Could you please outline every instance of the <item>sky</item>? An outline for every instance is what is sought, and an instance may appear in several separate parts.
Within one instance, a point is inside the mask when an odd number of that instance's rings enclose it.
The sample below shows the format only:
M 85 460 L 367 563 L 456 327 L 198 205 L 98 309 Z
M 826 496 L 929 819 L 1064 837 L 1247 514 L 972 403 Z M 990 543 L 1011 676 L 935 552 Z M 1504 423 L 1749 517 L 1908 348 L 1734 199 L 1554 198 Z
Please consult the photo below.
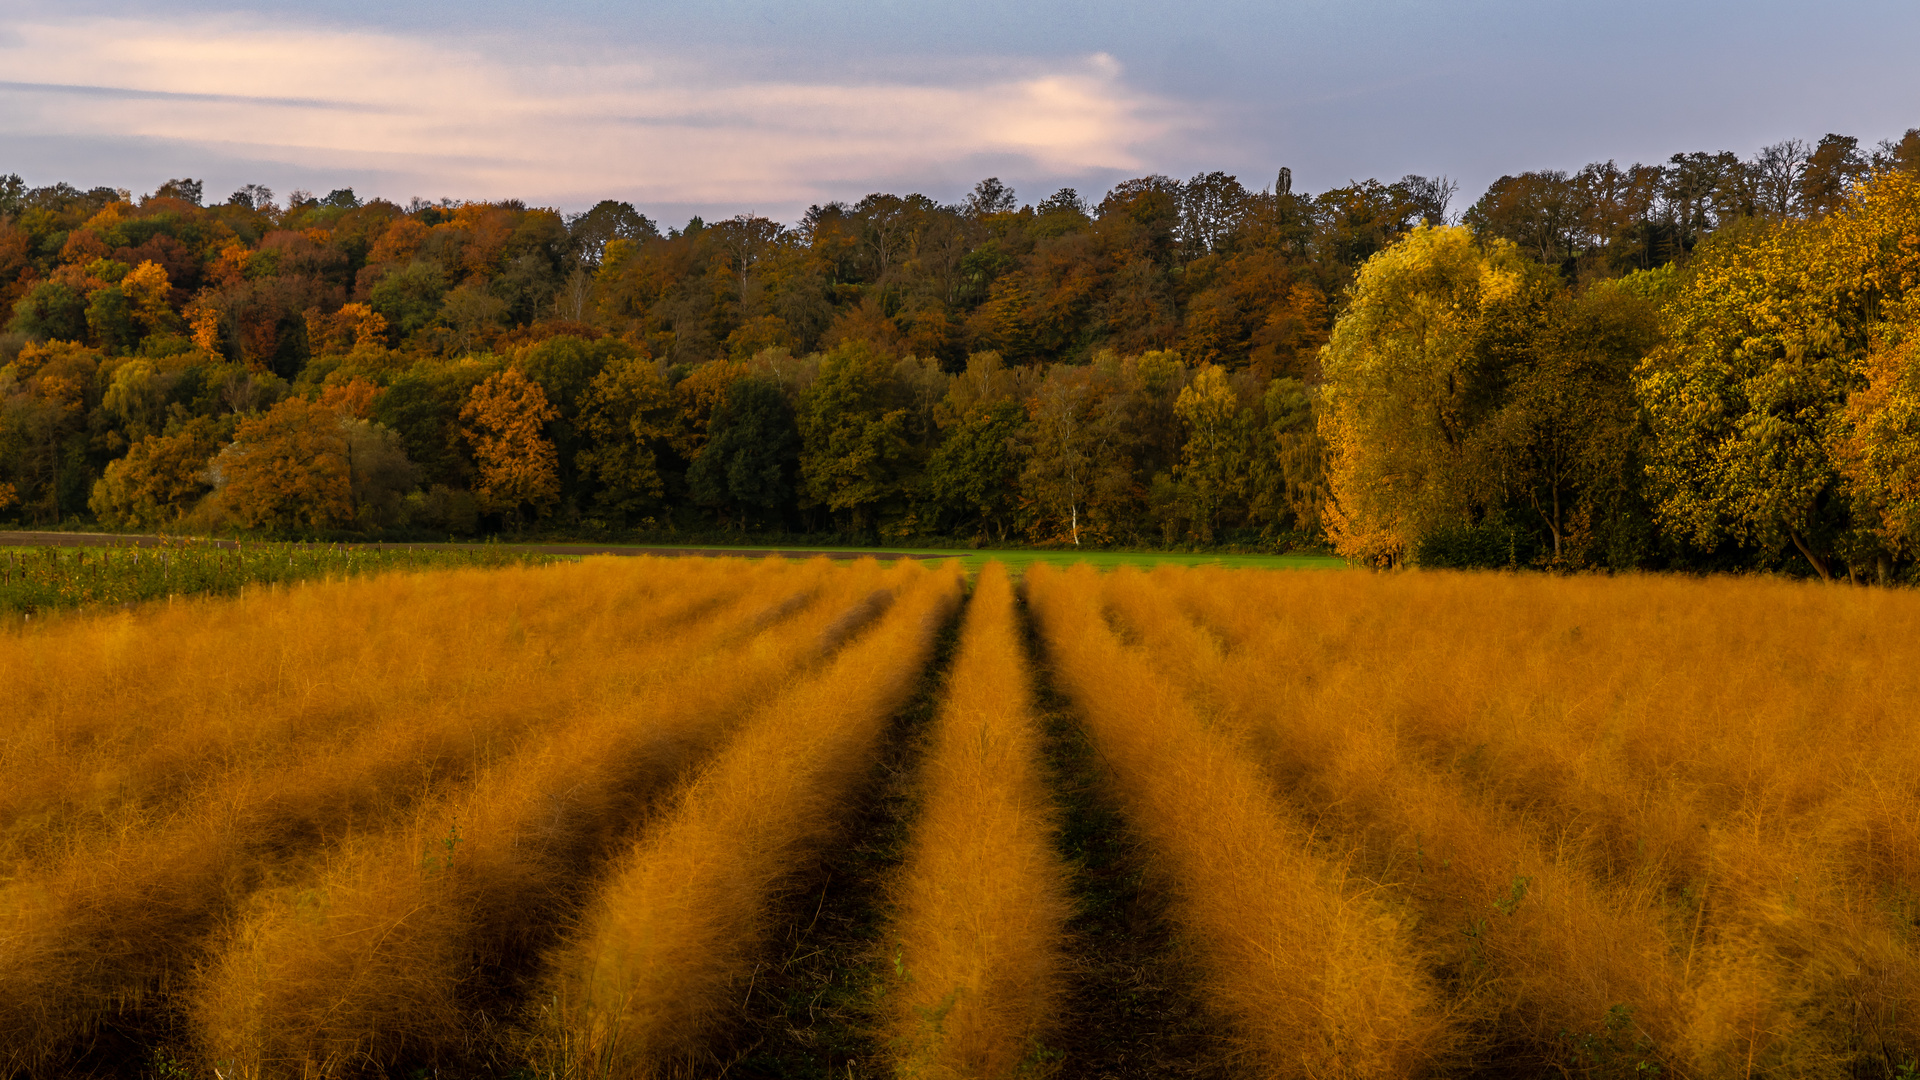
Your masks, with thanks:
M 1919 125 L 1920 5 L 1910 0 L 1581 0 L 1294 0 L 929 2 L 806 0 L 468 0 L 464 3 L 310 0 L 298 6 L 175 0 L 0 0 L 0 173 L 145 193 L 171 177 L 201 178 L 212 201 L 247 183 L 322 193 L 349 186 L 364 198 L 517 199 L 574 212 L 607 197 L 631 202 L 664 225 L 754 212 L 791 223 L 811 204 L 889 190 L 956 202 L 982 177 L 999 176 L 1031 203 L 1066 185 L 1093 199 L 1125 177 L 1225 170 L 1256 190 L 1290 167 L 1296 191 L 1317 191 L 1367 177 L 1444 174 L 1460 183 L 1462 209 L 1501 174 L 1730 149 L 1746 157 L 1769 142 L 1841 132 L 1871 145 Z

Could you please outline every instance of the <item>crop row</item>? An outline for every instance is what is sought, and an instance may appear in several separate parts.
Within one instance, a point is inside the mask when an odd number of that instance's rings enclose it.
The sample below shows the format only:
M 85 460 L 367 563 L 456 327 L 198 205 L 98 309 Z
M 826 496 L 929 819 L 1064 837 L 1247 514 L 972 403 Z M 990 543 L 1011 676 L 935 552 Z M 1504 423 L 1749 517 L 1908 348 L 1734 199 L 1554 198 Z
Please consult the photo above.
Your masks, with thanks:
M 205 595 L 232 596 L 248 585 L 275 585 L 392 571 L 537 565 L 556 561 L 553 556 L 488 549 L 379 548 L 359 546 L 250 543 L 229 547 L 183 539 L 153 547 L 51 548 L 0 550 L 0 612 L 22 612 L 30 615 L 52 610 L 133 603 Z
M 1718 1076 L 1906 1076 L 1919 1046 L 1920 733 L 1912 725 L 1920 689 L 1911 651 L 1920 614 L 1911 598 L 1760 582 L 1134 572 L 1038 571 L 1028 579 L 1059 677 L 1075 695 L 1170 889 L 1239 1048 L 1265 1075 L 1395 1075 L 1493 1072 Z M 1262 835 L 1282 850 L 1254 858 Z
M 217 1077 L 393 1075 L 791 1076 L 740 1034 L 806 940 L 822 941 L 852 992 L 858 1050 L 819 1040 L 806 1068 L 898 1077 L 1078 1076 L 1087 981 L 1107 977 L 1075 930 L 1099 901 L 1064 826 L 1073 799 L 1108 806 L 1148 904 L 1132 916 L 1181 971 L 1209 1035 L 1190 1071 L 1232 1076 L 1899 1076 L 1920 1048 L 1920 734 L 1914 730 L 1920 609 L 1905 595 L 1752 582 L 1032 568 L 1020 590 L 996 564 L 980 574 L 950 655 L 938 644 L 963 594 L 957 567 L 646 559 L 369 578 L 17 628 L 0 639 L 0 681 L 19 702 L 0 741 L 0 1022 L 0 1073 L 115 1072 L 114 1055 L 163 1053 L 168 1068 Z M 891 813 L 900 842 L 862 879 L 875 924 L 810 940 L 813 923 L 842 918 L 821 882 L 881 782 L 912 793 Z M 1092 750 L 1095 791 L 1062 786 L 1063 724 Z M 777 1006 L 811 1018 L 819 996 Z

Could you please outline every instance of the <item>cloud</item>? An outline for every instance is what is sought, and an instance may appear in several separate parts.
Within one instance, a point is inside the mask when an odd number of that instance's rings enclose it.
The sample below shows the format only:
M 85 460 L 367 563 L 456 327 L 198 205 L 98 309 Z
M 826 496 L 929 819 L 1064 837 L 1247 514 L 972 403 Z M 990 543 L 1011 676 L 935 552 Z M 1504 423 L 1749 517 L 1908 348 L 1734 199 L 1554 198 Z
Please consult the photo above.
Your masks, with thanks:
M 253 21 L 48 20 L 16 24 L 0 46 L 0 135 L 21 139 L 125 140 L 130 148 L 159 146 L 345 175 L 379 175 L 426 190 L 569 204 L 610 194 L 665 203 L 793 204 L 899 179 L 941 174 L 981 160 L 1011 163 L 1029 176 L 1069 176 L 1142 167 L 1143 147 L 1172 131 L 1168 104 L 1129 88 L 1118 63 L 1104 54 L 1061 61 L 945 61 L 913 77 L 810 77 L 813 73 L 744 71 L 741 64 L 608 55 L 567 62 L 513 55 L 512 42 L 430 40 L 391 32 L 290 28 Z

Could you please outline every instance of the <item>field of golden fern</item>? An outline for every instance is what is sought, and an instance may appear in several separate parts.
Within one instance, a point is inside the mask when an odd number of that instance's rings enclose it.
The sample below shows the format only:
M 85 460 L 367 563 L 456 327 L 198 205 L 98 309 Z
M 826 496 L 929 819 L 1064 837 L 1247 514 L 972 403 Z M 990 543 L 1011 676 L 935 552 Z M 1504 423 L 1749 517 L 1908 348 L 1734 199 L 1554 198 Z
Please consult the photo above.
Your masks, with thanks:
M 1908 1080 L 1920 1067 L 1920 596 L 1755 580 L 1032 567 L 1018 583 L 994 563 L 969 583 L 957 565 L 639 559 L 385 575 L 8 626 L 0 647 L 0 1076 L 257 1077 L 1879 1077 Z

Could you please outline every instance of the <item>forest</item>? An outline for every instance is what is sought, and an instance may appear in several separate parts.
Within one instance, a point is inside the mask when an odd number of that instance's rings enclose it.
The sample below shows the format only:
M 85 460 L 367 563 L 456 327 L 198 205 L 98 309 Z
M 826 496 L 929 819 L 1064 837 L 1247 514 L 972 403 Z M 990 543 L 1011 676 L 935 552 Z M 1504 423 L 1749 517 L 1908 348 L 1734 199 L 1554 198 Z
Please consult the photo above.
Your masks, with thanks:
M 792 225 L 749 215 L 670 228 L 613 199 L 576 214 L 521 203 L 363 200 L 350 189 L 285 196 L 253 184 L 212 203 L 198 180 L 172 179 L 149 194 L 0 178 L 0 521 L 50 527 L 347 539 L 523 534 L 663 539 L 782 534 L 881 542 L 1329 550 L 1374 565 L 1757 570 L 1876 582 L 1915 578 L 1920 513 L 1920 128 L 1872 147 L 1838 134 L 1735 153 L 1678 153 L 1664 163 L 1505 175 L 1462 211 L 1453 181 L 1416 175 L 1301 193 L 1285 168 L 1258 188 L 1222 172 L 1124 181 L 1095 201 L 1067 188 L 1030 204 L 990 177 L 959 204 L 882 193 L 813 207 Z

